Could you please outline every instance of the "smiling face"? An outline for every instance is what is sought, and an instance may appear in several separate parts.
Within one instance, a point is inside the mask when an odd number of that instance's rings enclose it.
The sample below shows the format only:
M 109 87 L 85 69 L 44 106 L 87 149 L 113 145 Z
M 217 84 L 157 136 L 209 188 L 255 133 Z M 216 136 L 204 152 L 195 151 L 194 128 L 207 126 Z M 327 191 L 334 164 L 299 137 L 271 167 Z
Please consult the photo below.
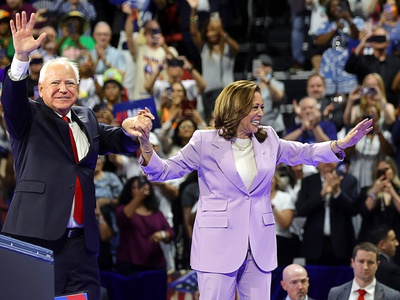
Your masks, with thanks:
M 38 86 L 39 88 L 39 93 L 46 105 L 61 115 L 66 115 L 77 100 L 78 88 L 78 80 L 71 66 L 59 63 L 55 63 L 48 66 L 43 82 L 39 82 Z
M 259 92 L 254 93 L 253 105 L 251 109 L 250 113 L 241 120 L 237 129 L 237 132 L 236 137 L 239 138 L 246 138 L 253 134 L 257 132 L 260 124 L 260 120 L 263 115 L 264 106 L 263 103 L 261 96 Z

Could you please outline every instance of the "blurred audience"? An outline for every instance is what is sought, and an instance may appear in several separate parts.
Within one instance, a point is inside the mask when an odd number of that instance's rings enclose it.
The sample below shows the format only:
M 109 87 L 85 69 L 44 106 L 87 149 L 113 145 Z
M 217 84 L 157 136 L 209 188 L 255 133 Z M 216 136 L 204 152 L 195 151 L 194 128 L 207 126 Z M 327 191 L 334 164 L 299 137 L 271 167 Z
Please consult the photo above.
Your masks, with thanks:
M 77 61 L 79 72 L 80 79 L 79 84 L 79 91 L 77 104 L 83 106 L 93 109 L 96 105 L 100 104 L 100 99 L 103 99 L 103 94 L 102 87 L 95 76 L 94 63 L 91 55 L 88 50 L 81 50 L 79 56 L 77 57 Z
M 35 98 L 39 97 L 38 84 L 40 71 L 43 65 L 44 61 L 43 62 L 43 57 L 39 51 L 34 51 L 30 56 L 29 70 L 29 74 L 27 79 L 28 91 L 28 97 L 32 99 L 37 99 Z
M 11 34 L 11 30 L 9 22 L 10 22 L 11 18 L 11 17 L 10 13 L 4 10 L 0 10 L 0 67 L 5 68 L 3 67 L 9 64 L 10 64 L 15 52 L 14 49 L 13 42 Z
M 190 18 L 190 32 L 194 43 L 200 54 L 202 63 L 202 74 L 206 82 L 206 87 L 202 97 L 205 121 L 209 123 L 214 108 L 215 100 L 224 87 L 234 81 L 234 69 L 235 57 L 239 51 L 239 45 L 224 29 L 221 20 L 217 14 L 210 15 L 210 18 L 204 22 L 201 32 L 199 30 L 197 22 L 198 21 L 197 10 L 198 0 L 186 0 L 191 7 Z
M 326 95 L 326 86 L 324 77 L 317 73 L 313 73 L 308 77 L 306 87 L 307 96 L 317 99 L 318 101 L 319 108 L 321 112 L 322 119 L 326 121 L 331 121 L 335 126 L 338 133 L 343 127 L 343 122 L 344 102 L 345 98 L 344 95 L 339 95 L 335 97 L 331 97 Z
M 194 132 L 197 130 L 198 126 L 194 120 L 190 119 L 182 118 L 174 127 L 172 138 L 169 134 L 171 127 L 169 128 L 164 127 L 159 131 L 158 136 L 160 140 L 165 157 L 170 157 L 175 154 L 188 143 Z
M 95 47 L 90 49 L 92 57 L 94 61 L 95 67 L 95 74 L 103 74 L 106 70 L 111 68 L 116 69 L 123 75 L 126 70 L 125 58 L 123 52 L 114 47 L 110 45 L 112 34 L 111 28 L 109 24 L 103 21 L 100 21 L 95 25 L 93 33 L 93 37 L 95 41 Z
M 379 226 L 384 225 L 394 229 L 396 236 L 400 236 L 400 181 L 397 168 L 394 161 L 391 157 L 386 156 L 385 158 L 379 159 L 374 170 L 374 179 L 370 185 L 362 189 L 360 195 L 359 200 L 360 210 L 362 218 L 362 222 L 359 237 L 359 241 L 369 241 L 370 233 Z M 398 265 L 400 262 L 400 255 L 397 253 L 394 259 Z
M 283 82 L 279 81 L 273 77 L 273 59 L 268 55 L 262 54 L 257 58 L 261 64 L 259 68 L 253 69 L 253 74 L 260 89 L 264 107 L 264 114 L 260 121 L 260 125 L 265 125 L 272 126 L 279 136 L 282 137 L 285 133 L 285 125 L 282 113 L 281 114 L 280 107 L 285 99 L 285 87 Z
M 66 57 L 71 60 L 75 61 L 79 55 L 81 50 L 85 49 L 90 50 L 95 47 L 95 43 L 92 37 L 84 35 L 84 33 L 90 26 L 89 21 L 78 11 L 72 11 L 60 17 L 59 24 L 59 28 L 61 32 L 61 37 L 57 41 L 55 48 L 55 52 L 62 56 Z
M 124 96 L 124 89 L 122 85 L 122 79 L 123 77 L 117 69 L 110 68 L 105 71 L 103 75 L 103 83 L 102 87 L 103 91 L 103 98 L 100 103 L 94 106 L 94 110 L 97 111 L 102 108 L 106 107 L 112 112 L 114 112 L 114 105 L 125 101 Z
M 380 128 L 389 129 L 394 122 L 396 117 L 396 112 L 393 104 L 387 102 L 383 79 L 378 73 L 372 73 L 365 76 L 361 87 L 356 87 L 348 96 L 343 117 L 344 124 L 350 128 L 361 118 L 366 115 L 365 113 L 367 108 L 375 106 L 379 108 L 381 112 L 379 123 Z M 359 101 L 359 105 L 355 103 Z
M 278 172 L 276 171 L 272 180 L 271 189 L 271 204 L 275 222 L 275 227 L 277 242 L 278 266 L 285 266 L 292 263 L 294 258 L 298 257 L 300 242 L 298 237 L 290 231 L 295 212 L 295 205 L 289 193 L 285 191 L 285 186 Z
M 355 177 L 346 173 L 341 174 L 336 172 L 337 163 L 318 163 L 318 167 L 319 173 L 308 176 L 303 178 L 296 205 L 296 209 L 298 216 L 306 217 L 304 228 L 303 240 L 301 247 L 301 257 L 305 257 L 307 265 L 344 266 L 349 265 L 352 250 L 355 240 L 355 234 L 352 222 L 352 217 L 358 213 L 356 200 L 358 196 L 357 181 Z
M 400 86 L 394 86 L 396 76 L 399 72 L 400 66 L 400 59 L 396 56 L 387 54 L 387 48 L 389 45 L 389 37 L 387 32 L 384 28 L 376 27 L 370 32 L 364 31 L 361 33 L 360 42 L 350 55 L 346 63 L 345 70 L 350 73 L 356 75 L 359 84 L 362 84 L 365 77 L 371 73 L 378 73 L 382 78 L 385 85 L 385 92 L 387 97 L 387 101 L 391 103 L 397 108 L 398 102 L 398 97 L 396 93 Z
M 398 6 L 396 0 L 386 0 L 383 6 L 384 10 L 380 13 L 380 17 L 378 22 L 376 25 L 377 27 L 381 27 L 385 29 L 389 36 L 389 45 L 386 52 L 400 56 L 400 25 L 398 13 Z
M 96 165 L 94 172 L 94 178 L 96 202 L 96 216 L 98 221 L 100 237 L 100 248 L 98 258 L 99 266 L 100 270 L 105 270 L 109 271 L 114 270 L 116 252 L 118 245 L 118 228 L 116 223 L 115 208 L 118 203 L 118 198 L 123 188 L 123 184 L 117 175 L 111 172 L 107 172 L 103 171 L 103 167 L 105 159 L 103 156 L 99 156 Z
M 388 155 L 393 155 L 394 148 L 393 148 L 391 140 L 391 133 L 383 128 L 379 125 L 381 114 L 380 108 L 377 106 L 370 106 L 365 109 L 364 114 L 360 116 L 359 120 L 367 118 L 373 119 L 373 130 L 364 137 L 354 146 L 346 149 L 347 158 L 350 163 L 348 172 L 357 178 L 359 188 L 361 188 L 372 185 L 373 181 L 373 174 L 374 166 L 379 158 Z
M 58 55 L 56 48 L 57 40 L 57 32 L 55 28 L 49 25 L 42 27 L 39 32 L 39 35 L 46 32 L 46 36 L 37 51 L 38 51 L 42 54 L 44 61 L 44 63 L 51 59 L 56 58 Z
M 363 29 L 364 23 L 362 19 L 358 17 L 353 17 L 347 0 L 329 0 L 326 5 L 328 20 L 322 23 L 316 32 L 316 44 L 327 48 L 322 55 L 322 59 L 320 64 L 319 73 L 324 77 L 326 85 L 326 93 L 331 96 L 338 94 L 347 94 L 357 85 L 357 79 L 353 74 L 349 74 L 345 68 L 346 62 L 352 47 L 352 41 L 358 39 L 359 31 Z
M 85 18 L 91 22 L 95 22 L 97 15 L 97 13 L 93 5 L 90 1 L 82 0 L 53 0 L 51 5 L 49 9 L 50 12 L 55 12 L 57 17 L 61 17 L 73 11 L 78 11 Z M 85 32 L 88 32 L 89 28 L 85 28 Z
M 398 264 L 394 263 L 393 258 L 396 254 L 399 243 L 397 239 L 396 234 L 394 230 L 385 225 L 381 225 L 374 229 L 370 232 L 370 242 L 374 244 L 378 248 L 379 252 L 379 265 L 376 273 L 376 277 L 378 281 L 400 292 L 400 267 Z
M 167 91 L 172 88 L 173 83 L 177 82 L 181 82 L 186 91 L 187 99 L 194 102 L 193 103 L 197 109 L 199 105 L 198 99 L 206 87 L 205 81 L 203 77 L 184 56 L 178 56 L 180 57 L 167 58 L 166 62 L 166 78 L 159 78 L 161 72 L 164 68 L 165 64 L 161 65 L 158 70 L 148 77 L 145 84 L 146 89 L 153 97 L 155 101 L 157 109 L 160 110 L 161 106 L 162 97 L 166 95 Z M 193 79 L 183 79 L 184 73 L 188 71 Z
M 337 133 L 335 125 L 332 122 L 323 120 L 321 118 L 321 113 L 318 107 L 318 101 L 314 98 L 310 97 L 306 97 L 301 99 L 299 103 L 300 111 L 300 124 L 295 124 L 287 128 L 287 133 L 284 137 L 285 140 L 293 140 L 310 143 L 320 142 L 337 139 Z
M 120 241 L 117 256 L 117 271 L 121 274 L 127 276 L 140 272 L 148 270 L 166 270 L 166 262 L 162 250 L 160 246 L 160 242 L 171 242 L 175 236 L 174 232 L 159 209 L 159 204 L 154 192 L 153 185 L 143 176 L 135 176 L 128 180 L 125 185 L 119 199 L 119 205 L 116 211 L 117 221 L 120 231 Z
M 160 66 L 163 66 L 165 60 L 168 55 L 173 56 L 168 48 L 163 35 L 162 35 L 159 23 L 155 20 L 149 20 L 144 23 L 137 38 L 134 38 L 133 33 L 133 24 L 132 24 L 134 16 L 129 9 L 123 11 L 128 14 L 127 15 L 125 27 L 128 48 L 136 64 L 135 73 L 135 84 L 133 96 L 135 100 L 152 97 L 146 88 L 146 83 L 148 79 L 152 74 L 160 72 Z

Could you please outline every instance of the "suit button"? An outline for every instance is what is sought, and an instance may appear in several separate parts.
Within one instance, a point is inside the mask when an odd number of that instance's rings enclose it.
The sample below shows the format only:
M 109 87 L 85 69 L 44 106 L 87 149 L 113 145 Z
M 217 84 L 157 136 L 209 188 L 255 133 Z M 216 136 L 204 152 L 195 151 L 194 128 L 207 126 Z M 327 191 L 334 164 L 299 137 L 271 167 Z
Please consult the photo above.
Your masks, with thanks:
M 70 188 L 72 190 L 74 190 L 75 186 L 74 185 L 70 185 L 69 189 Z
M 245 198 L 247 200 L 251 199 L 250 198 L 250 196 L 246 195 Z

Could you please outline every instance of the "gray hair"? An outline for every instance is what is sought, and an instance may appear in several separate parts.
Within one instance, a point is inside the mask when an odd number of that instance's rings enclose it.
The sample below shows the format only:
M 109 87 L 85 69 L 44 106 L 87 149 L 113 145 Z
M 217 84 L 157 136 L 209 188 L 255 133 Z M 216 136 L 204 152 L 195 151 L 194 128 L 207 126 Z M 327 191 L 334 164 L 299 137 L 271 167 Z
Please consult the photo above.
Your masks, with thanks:
M 74 62 L 65 57 L 57 57 L 46 62 L 42 67 L 40 71 L 39 79 L 38 83 L 43 83 L 45 79 L 48 67 L 51 65 L 56 64 L 60 64 L 62 65 L 71 67 L 73 71 L 77 81 L 78 84 L 80 80 L 79 74 L 79 70 L 77 64 Z

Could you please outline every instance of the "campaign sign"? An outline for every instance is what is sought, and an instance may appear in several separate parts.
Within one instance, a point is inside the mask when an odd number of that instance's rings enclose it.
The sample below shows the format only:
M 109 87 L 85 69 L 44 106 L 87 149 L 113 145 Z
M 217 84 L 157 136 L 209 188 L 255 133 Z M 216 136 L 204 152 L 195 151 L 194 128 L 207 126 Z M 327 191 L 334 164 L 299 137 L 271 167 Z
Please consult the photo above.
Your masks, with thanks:
M 129 0 L 131 7 L 141 11 L 146 11 L 148 8 L 150 4 L 150 0 Z M 122 5 L 127 0 L 109 0 L 110 5 L 111 4 L 118 5 Z
M 121 124 L 123 120 L 127 118 L 136 116 L 138 111 L 147 107 L 155 117 L 153 121 L 153 129 L 161 127 L 156 108 L 155 102 L 153 98 L 148 98 L 144 99 L 124 102 L 120 103 L 114 105 L 113 113 L 118 123 Z
M 85 293 L 82 293 L 78 294 L 68 295 L 56 297 L 53 299 L 58 300 L 88 300 L 87 294 Z

